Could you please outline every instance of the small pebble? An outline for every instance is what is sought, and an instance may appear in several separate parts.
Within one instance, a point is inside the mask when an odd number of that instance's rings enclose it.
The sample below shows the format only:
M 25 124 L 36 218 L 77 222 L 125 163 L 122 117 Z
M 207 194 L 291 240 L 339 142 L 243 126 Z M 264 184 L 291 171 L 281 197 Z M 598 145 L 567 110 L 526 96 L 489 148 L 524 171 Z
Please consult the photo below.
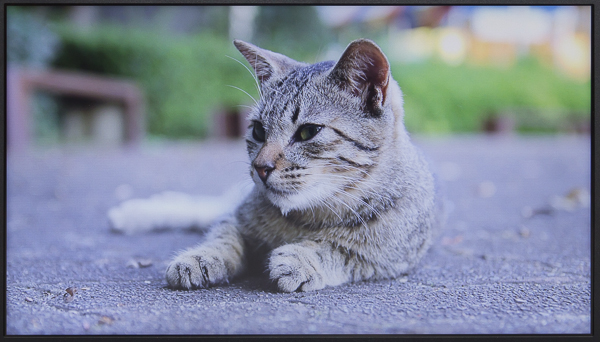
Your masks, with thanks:
M 74 300 L 74 296 L 71 295 L 67 293 L 65 293 L 63 297 L 64 301 L 67 303 L 69 303 L 73 301 Z
M 524 238 L 526 238 L 530 237 L 531 232 L 530 231 L 527 227 L 522 227 L 519 232 L 520 236 Z

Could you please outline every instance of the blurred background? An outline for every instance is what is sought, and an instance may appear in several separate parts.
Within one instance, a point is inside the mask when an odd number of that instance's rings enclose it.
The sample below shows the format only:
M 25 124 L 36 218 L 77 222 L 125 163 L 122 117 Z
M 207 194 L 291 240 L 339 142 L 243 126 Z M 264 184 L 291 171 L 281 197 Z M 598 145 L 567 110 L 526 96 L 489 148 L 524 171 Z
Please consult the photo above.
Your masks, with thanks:
M 72 145 L 117 146 L 151 141 L 240 137 L 245 128 L 244 118 L 248 107 L 258 95 L 254 80 L 244 66 L 248 66 L 231 41 L 237 38 L 309 63 L 337 59 L 351 40 L 363 37 L 371 39 L 381 46 L 391 63 L 392 73 L 404 91 L 407 128 L 412 132 L 427 135 L 466 133 L 572 133 L 589 134 L 591 113 L 591 6 L 555 6 L 144 6 L 7 6 L 7 59 L 8 149 L 26 146 L 55 146 Z

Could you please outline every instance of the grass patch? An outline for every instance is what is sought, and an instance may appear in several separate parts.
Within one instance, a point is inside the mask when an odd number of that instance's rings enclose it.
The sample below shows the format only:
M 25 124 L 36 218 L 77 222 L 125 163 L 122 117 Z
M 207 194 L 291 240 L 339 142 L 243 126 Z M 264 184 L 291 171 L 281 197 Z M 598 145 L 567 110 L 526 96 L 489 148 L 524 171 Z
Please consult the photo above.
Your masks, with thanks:
M 514 118 L 518 127 L 528 131 L 535 130 L 538 125 L 540 130 L 557 130 L 565 121 L 590 119 L 591 109 L 591 86 L 589 81 L 584 83 L 569 79 L 542 65 L 532 58 L 520 60 L 511 68 L 506 69 L 470 65 L 452 66 L 434 61 L 418 64 L 393 64 L 392 73 L 402 88 L 405 102 L 406 124 L 411 131 L 429 133 L 470 132 L 479 130 L 484 120 L 490 117 L 508 115 Z

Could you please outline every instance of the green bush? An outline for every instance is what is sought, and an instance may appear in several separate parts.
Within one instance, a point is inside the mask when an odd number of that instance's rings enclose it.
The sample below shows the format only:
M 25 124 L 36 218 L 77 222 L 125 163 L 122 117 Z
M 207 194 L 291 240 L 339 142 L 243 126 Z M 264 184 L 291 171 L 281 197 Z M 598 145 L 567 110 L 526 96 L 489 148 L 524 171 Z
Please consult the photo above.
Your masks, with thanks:
M 57 67 L 132 78 L 140 84 L 146 95 L 149 134 L 175 138 L 186 137 L 203 137 L 208 131 L 211 113 L 223 109 L 229 110 L 237 106 L 252 104 L 252 100 L 241 91 L 228 86 L 240 87 L 256 98 L 258 94 L 253 78 L 244 67 L 226 56 L 231 56 L 247 64 L 228 38 L 207 32 L 191 36 L 167 36 L 161 33 L 104 26 L 83 32 L 67 25 L 59 25 L 56 30 L 61 36 L 61 48 L 53 65 Z M 589 120 L 591 107 L 591 82 L 582 83 L 567 78 L 540 64 L 532 58 L 525 58 L 511 68 L 506 69 L 468 65 L 450 66 L 438 61 L 430 60 L 417 64 L 392 63 L 392 71 L 404 94 L 407 127 L 413 132 L 439 133 L 479 131 L 484 119 L 495 116 L 512 115 L 522 130 L 545 130 L 556 131 L 565 120 Z M 286 49 L 273 46 L 269 48 L 299 60 L 312 61 L 311 57 L 298 56 Z M 306 55 L 319 53 L 317 51 L 305 51 Z
M 46 68 L 53 57 L 59 45 L 59 39 L 53 31 L 49 30 L 43 19 L 27 11 L 20 7 L 11 6 L 6 8 L 7 13 L 7 31 L 6 35 L 7 41 L 6 57 L 9 65 L 19 65 L 28 67 L 41 69 Z
M 560 124 L 569 119 L 580 120 L 590 119 L 591 101 L 590 81 L 583 83 L 569 79 L 542 65 L 532 58 L 521 59 L 515 66 L 507 69 L 468 65 L 450 66 L 440 62 L 430 61 L 419 64 L 393 64 L 392 73 L 402 88 L 405 102 L 406 124 L 411 131 L 433 133 L 464 132 L 478 131 L 483 121 L 489 117 L 505 115 L 513 116 L 517 124 L 525 129 L 556 130 Z
M 134 30 L 108 26 L 98 27 L 88 31 L 82 31 L 67 25 L 57 25 L 56 30 L 61 35 L 62 47 L 53 63 L 56 68 L 77 70 L 110 76 L 125 77 L 135 80 L 145 92 L 147 111 L 147 128 L 150 134 L 174 137 L 200 137 L 205 136 L 209 128 L 211 114 L 222 109 L 230 109 L 236 106 L 253 102 L 246 94 L 229 86 L 239 87 L 256 97 L 257 93 L 253 78 L 242 65 L 226 56 L 232 56 L 239 60 L 244 60 L 227 38 L 217 36 L 209 32 L 192 36 L 173 37 L 156 32 Z

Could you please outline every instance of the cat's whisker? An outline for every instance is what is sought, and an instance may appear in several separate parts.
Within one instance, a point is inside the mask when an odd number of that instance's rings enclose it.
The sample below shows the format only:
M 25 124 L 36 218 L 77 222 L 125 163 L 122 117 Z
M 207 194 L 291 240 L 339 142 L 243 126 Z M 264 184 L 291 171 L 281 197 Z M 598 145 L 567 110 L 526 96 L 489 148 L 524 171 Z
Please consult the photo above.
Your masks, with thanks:
M 234 107 L 241 107 L 246 108 L 250 110 L 253 110 L 257 107 L 245 105 L 237 105 Z
M 342 222 L 344 221 L 340 215 L 328 204 L 327 203 L 325 198 L 321 198 L 320 200 L 319 198 L 319 203 L 325 206 L 326 207 L 334 214 L 339 218 L 340 222 Z
M 346 191 L 342 190 L 337 190 L 336 193 L 339 193 L 347 196 L 352 198 L 357 201 L 364 204 L 366 206 L 371 209 L 373 213 L 377 216 L 379 216 L 381 215 L 378 210 L 368 203 L 362 199 L 354 195 L 353 195 Z
M 318 50 L 316 56 L 315 54 L 315 59 L 313 63 L 313 64 L 317 62 L 320 58 L 321 53 L 323 46 L 324 45 L 320 45 L 320 46 Z
M 242 186 L 246 189 L 250 187 L 251 188 L 255 186 L 255 183 L 251 180 L 247 179 L 242 182 L 240 182 L 240 186 Z
M 323 176 L 330 177 L 337 177 L 343 179 L 345 179 L 354 183 L 355 182 L 360 182 L 361 180 L 362 179 L 342 175 L 338 174 L 328 173 L 326 174 L 321 174 L 317 176 L 321 177 L 325 177 Z M 384 187 L 388 185 L 382 181 L 377 180 L 372 178 L 369 178 L 369 183 L 361 182 L 363 184 L 374 183 L 371 185 L 376 185 Z
M 238 164 L 240 163 L 250 166 L 251 164 L 251 163 L 245 160 L 233 160 L 235 161 L 230 161 L 225 164 L 228 166 L 230 166 L 234 164 Z
M 364 186 L 369 186 L 370 189 L 364 188 L 366 189 L 355 187 L 357 186 L 350 185 L 346 185 L 346 187 L 349 187 L 357 190 L 361 190 L 368 191 L 368 193 L 376 194 L 378 193 L 372 186 L 377 185 L 385 187 L 387 184 L 380 181 L 373 180 L 368 183 L 362 182 L 361 184 Z M 329 179 L 341 179 L 346 180 L 353 183 L 360 182 L 360 179 L 355 178 L 336 174 L 322 174 L 318 176 L 321 178 L 325 177 L 329 177 Z M 370 183 L 375 183 L 373 184 L 368 184 Z
M 377 216 L 381 216 L 381 213 L 374 207 L 359 197 L 352 194 L 342 189 L 338 189 L 333 192 L 338 193 L 349 197 L 363 204 L 367 207 Z M 356 188 L 356 189 L 360 191 L 360 189 Z
M 262 94 L 258 80 L 254 73 L 243 63 L 237 59 L 233 57 L 227 55 L 225 56 L 237 62 L 245 68 L 250 74 L 253 78 L 254 81 L 260 97 L 262 97 Z
M 363 225 L 367 230 L 368 228 L 366 223 L 358 213 L 352 208 L 343 201 L 335 196 L 329 197 L 331 198 L 338 201 L 337 202 L 343 205 L 349 209 Z
M 376 185 L 383 186 L 387 186 L 382 182 L 374 180 L 368 183 L 361 182 L 362 187 L 355 186 L 350 184 L 343 185 L 347 188 L 353 189 L 368 197 L 374 195 L 379 195 L 380 193 L 373 188 Z M 356 177 L 352 177 L 338 174 L 322 173 L 324 174 L 316 174 L 315 176 L 321 179 L 338 180 L 342 180 L 348 183 L 356 183 L 361 181 L 361 179 Z M 302 176 L 315 175 L 310 173 L 305 173 L 307 174 L 302 174 Z M 374 184 L 368 184 L 370 183 L 376 183 Z
M 323 167 L 331 167 L 339 169 L 352 170 L 354 170 L 364 174 L 370 177 L 370 175 L 367 171 L 355 166 L 347 164 L 339 164 L 325 161 L 327 162 L 320 164 Z
M 358 167 L 350 165 L 330 165 L 330 166 L 338 168 L 342 168 L 348 171 L 356 171 L 369 177 L 371 177 L 371 176 L 368 171 L 362 169 Z
M 315 213 L 313 208 L 313 204 L 311 202 L 309 205 L 309 208 L 311 211 L 313 219 L 314 222 L 315 220 Z
M 370 209 L 371 209 L 372 213 L 379 217 L 382 215 L 381 214 L 378 209 L 374 207 L 361 198 L 346 191 L 342 189 L 338 189 L 333 192 L 338 193 L 349 197 L 363 204 Z M 381 195 L 377 192 L 373 191 L 362 191 L 364 190 L 356 187 L 349 187 L 351 188 L 361 192 L 364 195 L 368 197 L 378 196 Z
M 254 102 L 256 106 L 258 106 L 258 102 L 254 97 L 244 90 L 238 87 L 231 85 L 226 85 L 229 87 L 234 88 L 241 91 L 251 98 Z

